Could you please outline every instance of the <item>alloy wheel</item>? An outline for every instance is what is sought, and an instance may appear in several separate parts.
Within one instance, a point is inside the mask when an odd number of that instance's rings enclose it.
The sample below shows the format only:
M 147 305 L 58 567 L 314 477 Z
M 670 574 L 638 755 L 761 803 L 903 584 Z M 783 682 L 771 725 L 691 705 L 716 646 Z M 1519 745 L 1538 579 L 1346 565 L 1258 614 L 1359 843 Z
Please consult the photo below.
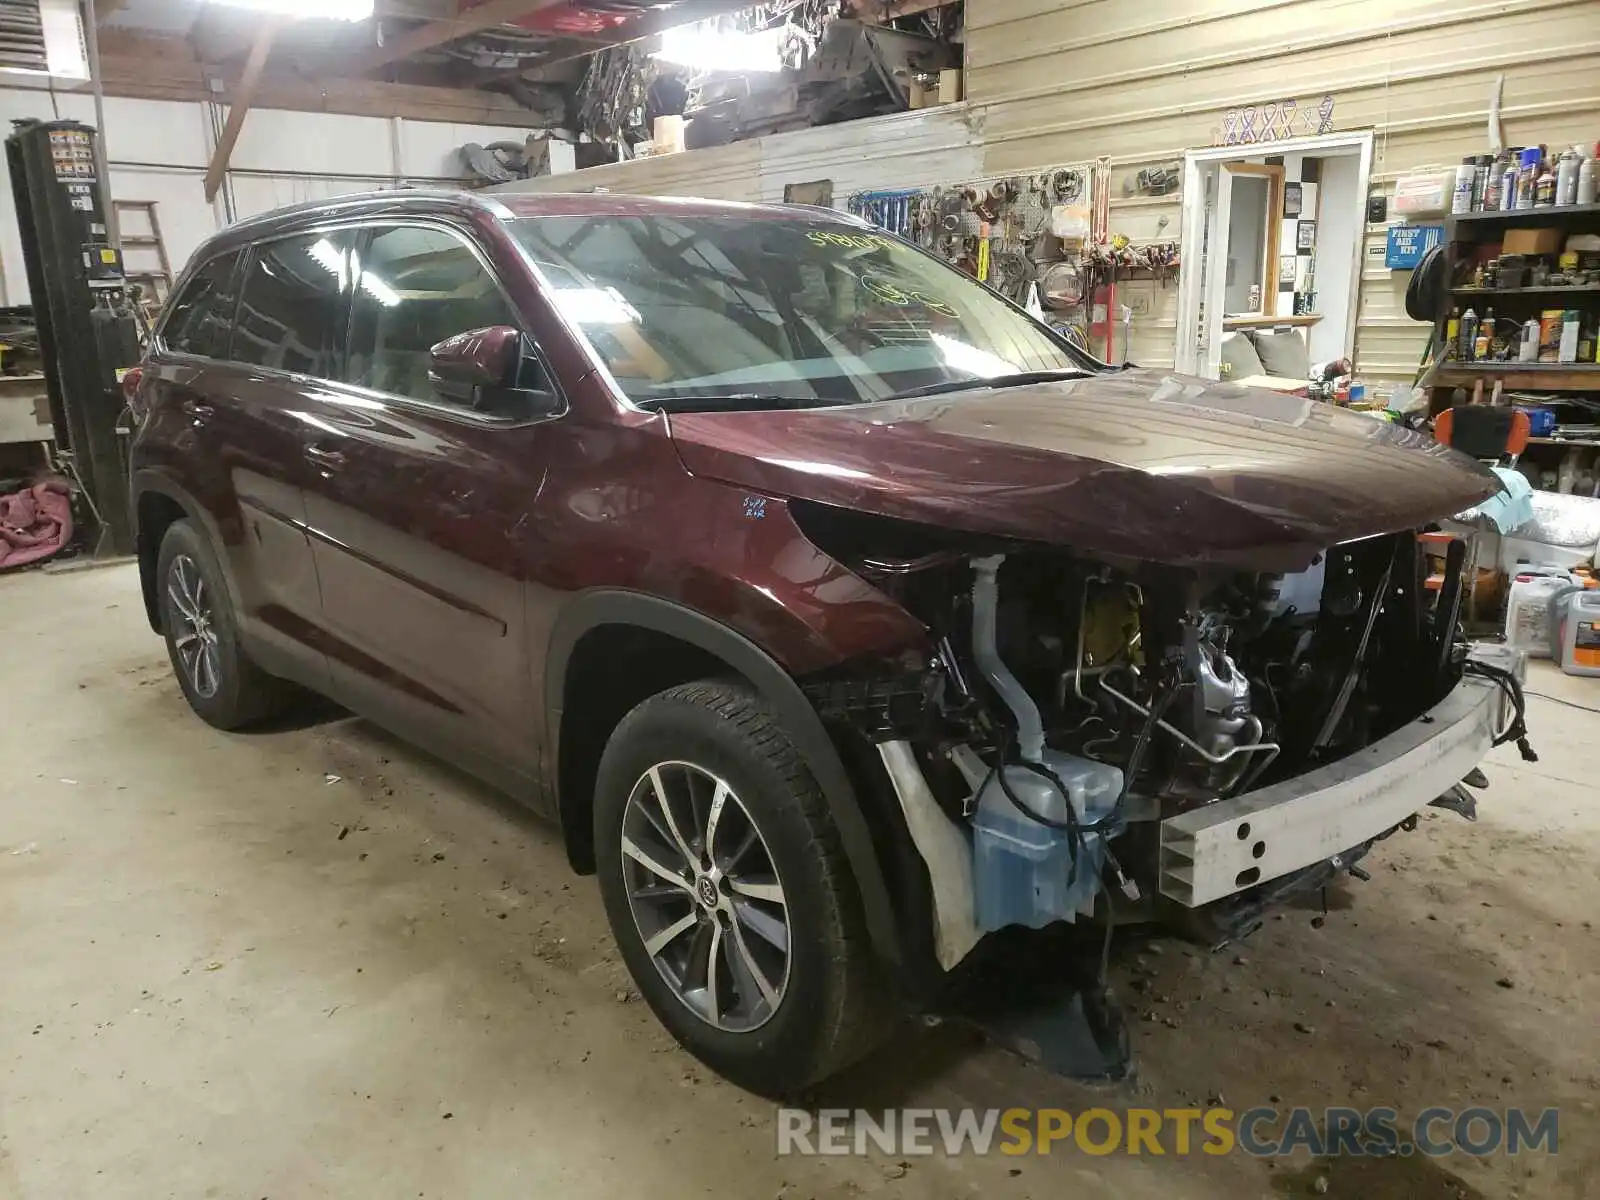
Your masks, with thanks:
M 787 988 L 790 958 L 790 929 L 786 897 L 769 850 L 748 810 L 726 781 L 692 762 L 670 761 L 651 766 L 632 787 L 624 811 L 621 835 L 623 879 L 636 928 L 658 972 L 683 1004 L 714 1028 L 735 1033 L 751 1031 L 766 1023 L 778 1009 Z
M 178 554 L 169 567 L 167 589 L 177 627 L 172 631 L 173 643 L 181 667 L 193 691 L 198 695 L 208 699 L 216 694 L 221 682 L 220 654 L 210 593 L 196 563 L 188 554 Z

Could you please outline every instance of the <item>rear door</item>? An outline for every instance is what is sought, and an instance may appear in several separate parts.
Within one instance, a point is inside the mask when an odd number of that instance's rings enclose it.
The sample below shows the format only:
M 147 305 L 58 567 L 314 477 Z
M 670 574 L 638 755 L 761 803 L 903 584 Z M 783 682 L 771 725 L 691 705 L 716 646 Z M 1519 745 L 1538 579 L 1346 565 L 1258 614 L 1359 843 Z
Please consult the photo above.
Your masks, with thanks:
M 349 299 L 348 276 L 342 270 L 353 235 L 349 230 L 302 232 L 253 245 L 241 266 L 238 301 L 229 332 L 226 423 L 227 465 L 243 535 L 229 548 L 249 618 L 273 645 L 316 655 L 319 687 L 327 686 L 326 638 L 312 550 L 308 536 L 305 496 L 313 471 L 304 454 L 312 400 L 340 370 Z
M 320 602 L 304 518 L 299 440 L 284 407 L 284 381 L 233 361 L 234 326 L 241 285 L 252 266 L 251 250 L 225 252 L 200 266 L 189 278 L 162 325 L 154 367 L 155 409 L 179 426 L 175 436 L 165 439 L 175 477 L 209 515 L 208 529 L 229 578 L 236 617 L 254 656 L 270 669 L 318 687 L 326 685 L 325 659 L 315 647 Z
M 307 490 L 307 511 L 327 630 L 338 643 L 330 664 L 337 690 L 348 702 L 510 787 L 521 787 L 533 773 L 537 747 L 537 708 L 531 704 L 522 610 L 528 513 L 543 476 L 541 425 L 474 411 L 436 393 L 428 376 L 428 347 L 455 334 L 489 326 L 522 324 L 486 260 L 467 234 L 443 222 L 371 224 L 358 245 L 343 384 L 318 395 L 304 450 L 314 472 Z

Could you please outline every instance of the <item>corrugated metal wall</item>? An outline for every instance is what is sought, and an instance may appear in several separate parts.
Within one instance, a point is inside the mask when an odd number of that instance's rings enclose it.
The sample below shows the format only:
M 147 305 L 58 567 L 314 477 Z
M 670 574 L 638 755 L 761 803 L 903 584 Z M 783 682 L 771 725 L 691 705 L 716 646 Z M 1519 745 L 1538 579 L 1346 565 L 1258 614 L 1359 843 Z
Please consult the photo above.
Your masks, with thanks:
M 1142 239 L 1177 235 L 1181 196 L 1157 200 L 1125 197 L 1122 184 L 1141 168 L 1181 159 L 1184 149 L 1209 146 L 1227 109 L 1288 98 L 1313 105 L 1324 93 L 1334 97 L 1333 130 L 1375 129 L 1374 187 L 1424 164 L 1447 164 L 1487 148 L 1487 119 L 1495 80 L 1504 75 L 1501 115 L 1508 144 L 1562 144 L 1600 137 L 1600 5 L 1593 0 L 1410 0 L 1399 5 L 1378 0 L 1161 0 L 1138 6 L 1115 0 L 969 0 L 967 12 L 967 96 L 986 111 L 985 171 L 1020 171 L 1039 163 L 1105 155 L 1113 162 L 1112 229 Z M 1402 302 L 1407 275 L 1382 268 L 1383 227 L 1369 225 L 1356 339 L 1359 368 L 1375 378 L 1410 378 L 1422 348 L 1426 328 L 1405 318 Z M 1135 356 L 1148 363 L 1171 363 L 1177 290 L 1149 283 L 1127 290 L 1150 308 L 1135 318 Z
M 842 207 L 852 192 L 922 187 L 982 176 L 982 113 L 960 105 L 890 115 L 867 122 L 845 123 L 761 138 L 761 199 L 781 202 L 785 185 L 809 180 L 832 179 L 835 204 Z M 864 124 L 872 127 L 867 139 L 857 129 Z
M 753 140 L 689 152 L 645 158 L 506 184 L 487 189 L 493 191 L 554 192 L 600 189 L 633 194 L 682 195 L 757 203 L 761 199 L 759 164 L 761 142 Z
M 782 200 L 785 185 L 831 178 L 836 205 L 842 207 L 850 193 L 867 190 L 918 187 L 945 181 L 972 179 L 982 175 L 982 121 L 965 106 L 949 106 L 785 133 L 682 154 L 652 157 L 504 185 L 490 190 L 547 192 L 602 187 L 615 191 L 643 194 L 686 195 L 751 202 Z

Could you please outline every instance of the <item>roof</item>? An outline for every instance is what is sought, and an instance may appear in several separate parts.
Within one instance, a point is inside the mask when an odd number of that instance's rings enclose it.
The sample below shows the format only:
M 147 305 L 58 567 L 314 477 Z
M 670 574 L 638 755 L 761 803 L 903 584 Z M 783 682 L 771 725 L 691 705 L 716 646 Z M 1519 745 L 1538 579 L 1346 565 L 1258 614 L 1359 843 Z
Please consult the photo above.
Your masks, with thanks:
M 595 214 L 623 216 L 657 214 L 741 216 L 754 219 L 812 219 L 819 222 L 860 223 L 859 219 L 845 212 L 798 205 L 762 204 L 703 198 L 608 192 L 538 193 L 495 191 L 486 197 L 502 204 L 518 217 Z
M 744 203 L 720 200 L 597 192 L 565 193 L 486 193 L 455 189 L 396 189 L 352 194 L 287 206 L 240 220 L 217 234 L 210 247 L 219 249 L 293 230 L 325 220 L 383 215 L 447 214 L 471 210 L 503 220 L 544 215 L 575 215 L 592 214 L 622 216 L 657 214 L 741 216 L 752 219 L 808 219 L 821 223 L 861 224 L 860 220 L 846 213 L 805 206 Z

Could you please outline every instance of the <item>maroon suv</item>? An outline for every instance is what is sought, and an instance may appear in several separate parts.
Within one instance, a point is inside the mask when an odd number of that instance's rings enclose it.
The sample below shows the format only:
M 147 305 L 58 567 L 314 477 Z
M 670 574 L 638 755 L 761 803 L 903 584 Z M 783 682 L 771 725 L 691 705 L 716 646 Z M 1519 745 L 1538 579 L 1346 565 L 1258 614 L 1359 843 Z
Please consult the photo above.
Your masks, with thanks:
M 690 1050 L 730 1077 L 771 1092 L 825 1076 L 863 1051 L 895 1008 L 924 1003 L 985 935 L 1002 927 L 1181 918 L 1215 942 L 1248 930 L 1264 906 L 1327 881 L 1463 778 L 1511 722 L 1515 674 L 1457 641 L 1458 578 L 1428 592 L 1415 530 L 1493 493 L 1488 472 L 1419 435 L 1315 402 L 1094 361 L 1049 327 L 914 246 L 827 210 L 595 195 L 493 197 L 401 191 L 291 208 L 234 225 L 199 248 L 129 392 L 138 423 L 132 474 L 144 599 L 190 705 L 216 727 L 239 728 L 311 689 L 456 761 L 558 820 L 575 869 L 595 873 L 627 967 L 657 1015 Z

